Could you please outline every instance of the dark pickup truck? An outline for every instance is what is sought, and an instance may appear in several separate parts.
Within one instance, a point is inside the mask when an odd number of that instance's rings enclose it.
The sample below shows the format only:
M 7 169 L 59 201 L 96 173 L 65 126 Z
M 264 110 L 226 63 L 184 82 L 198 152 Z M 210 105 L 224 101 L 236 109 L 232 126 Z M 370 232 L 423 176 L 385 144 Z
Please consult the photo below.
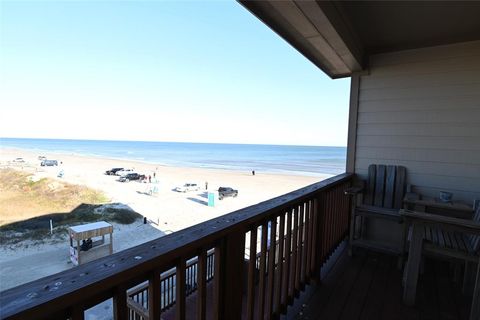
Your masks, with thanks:
M 221 200 L 226 197 L 237 197 L 239 191 L 229 187 L 221 187 L 218 189 L 219 195 L 219 200 Z
M 123 170 L 125 168 L 113 168 L 111 169 L 106 171 L 105 174 L 108 175 L 116 175 L 117 171 Z
M 123 182 L 127 182 L 135 180 L 140 180 L 140 181 L 144 180 L 146 176 L 142 174 L 134 173 L 130 173 L 120 177 L 118 180 L 118 181 Z

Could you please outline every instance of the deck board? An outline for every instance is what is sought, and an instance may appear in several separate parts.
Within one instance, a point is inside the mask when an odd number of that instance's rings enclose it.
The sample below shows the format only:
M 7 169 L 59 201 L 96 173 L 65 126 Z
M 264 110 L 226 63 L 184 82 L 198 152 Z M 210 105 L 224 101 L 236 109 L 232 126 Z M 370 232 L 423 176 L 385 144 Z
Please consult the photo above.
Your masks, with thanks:
M 323 318 L 328 319 L 338 319 L 340 316 L 346 303 L 347 303 L 351 290 L 355 283 L 365 263 L 365 259 L 352 259 L 350 263 L 351 267 L 346 269 L 346 272 L 338 280 L 336 285 L 324 309 L 321 313 Z M 315 307 L 317 303 L 314 303 L 310 306 Z
M 447 269 L 444 264 L 434 264 L 436 280 L 438 301 L 439 309 L 439 319 L 444 319 L 448 320 L 453 319 L 459 319 L 458 309 L 454 298 L 452 293 L 451 278 Z
M 369 294 L 370 288 L 378 262 L 378 257 L 373 257 L 366 260 L 364 265 L 358 276 L 358 278 L 353 287 L 351 288 L 350 293 L 347 299 L 348 303 L 347 302 L 342 310 L 340 318 L 342 320 L 348 320 L 358 316 L 362 311 L 365 303 Z
M 318 287 L 300 313 L 296 315 L 294 319 L 374 319 L 389 320 L 393 319 L 412 320 L 442 319 L 449 320 L 468 320 L 468 313 L 471 297 L 462 296 L 460 285 L 453 282 L 453 276 L 448 262 L 431 259 L 426 259 L 425 266 L 425 272 L 420 276 L 417 293 L 417 303 L 415 307 L 407 307 L 403 303 L 402 271 L 397 269 L 397 257 L 375 253 L 364 250 L 353 257 L 348 257 L 345 252 L 331 273 L 323 280 L 322 285 Z
M 380 256 L 377 266 L 375 270 L 375 276 L 372 281 L 369 292 L 362 311 L 360 317 L 361 320 L 371 320 L 380 319 L 382 309 L 386 296 L 385 292 L 386 292 L 388 284 L 388 278 L 390 266 L 390 260 L 384 256 Z

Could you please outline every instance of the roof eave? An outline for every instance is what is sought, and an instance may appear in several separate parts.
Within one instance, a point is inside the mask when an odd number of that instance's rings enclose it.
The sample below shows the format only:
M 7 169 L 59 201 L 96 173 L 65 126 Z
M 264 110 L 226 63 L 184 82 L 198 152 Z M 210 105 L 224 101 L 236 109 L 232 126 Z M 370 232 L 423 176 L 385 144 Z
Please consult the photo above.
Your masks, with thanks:
M 363 55 L 353 41 L 346 41 L 349 37 L 344 34 L 340 36 L 339 31 L 349 29 L 338 25 L 343 22 L 332 3 L 322 2 L 322 6 L 316 2 L 308 2 L 291 0 L 285 1 L 252 1 L 238 0 L 242 5 L 319 68 L 333 79 L 348 77 L 353 73 L 364 69 Z M 331 19 L 335 22 L 335 26 L 331 23 Z

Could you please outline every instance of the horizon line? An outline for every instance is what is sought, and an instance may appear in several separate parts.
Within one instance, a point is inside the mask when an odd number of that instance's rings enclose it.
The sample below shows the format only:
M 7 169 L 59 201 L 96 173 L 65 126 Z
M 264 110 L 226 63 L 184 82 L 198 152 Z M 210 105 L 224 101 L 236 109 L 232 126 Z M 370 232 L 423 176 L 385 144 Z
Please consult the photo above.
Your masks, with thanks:
M 98 141 L 121 142 L 147 142 L 170 143 L 186 143 L 209 144 L 215 144 L 246 145 L 269 146 L 285 146 L 308 147 L 323 147 L 346 148 L 347 145 L 343 146 L 327 145 L 315 145 L 301 144 L 297 145 L 293 144 L 254 143 L 248 143 L 216 142 L 209 142 L 187 141 L 169 141 L 147 140 L 138 140 L 106 139 L 91 139 L 69 138 L 47 138 L 13 137 L 0 137 L 0 139 L 18 139 L 41 140 L 55 140 L 78 141 Z

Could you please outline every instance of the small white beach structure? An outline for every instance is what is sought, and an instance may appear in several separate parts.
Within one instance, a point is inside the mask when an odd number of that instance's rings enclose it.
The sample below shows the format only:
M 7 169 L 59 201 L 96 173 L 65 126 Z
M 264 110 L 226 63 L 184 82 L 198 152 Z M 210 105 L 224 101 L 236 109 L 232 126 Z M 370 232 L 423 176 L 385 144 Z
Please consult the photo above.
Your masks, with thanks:
M 70 243 L 70 259 L 75 266 L 109 255 L 113 253 L 113 226 L 104 221 L 97 222 L 81 225 L 69 227 Z M 105 235 L 109 234 L 109 240 L 107 243 L 106 241 Z

